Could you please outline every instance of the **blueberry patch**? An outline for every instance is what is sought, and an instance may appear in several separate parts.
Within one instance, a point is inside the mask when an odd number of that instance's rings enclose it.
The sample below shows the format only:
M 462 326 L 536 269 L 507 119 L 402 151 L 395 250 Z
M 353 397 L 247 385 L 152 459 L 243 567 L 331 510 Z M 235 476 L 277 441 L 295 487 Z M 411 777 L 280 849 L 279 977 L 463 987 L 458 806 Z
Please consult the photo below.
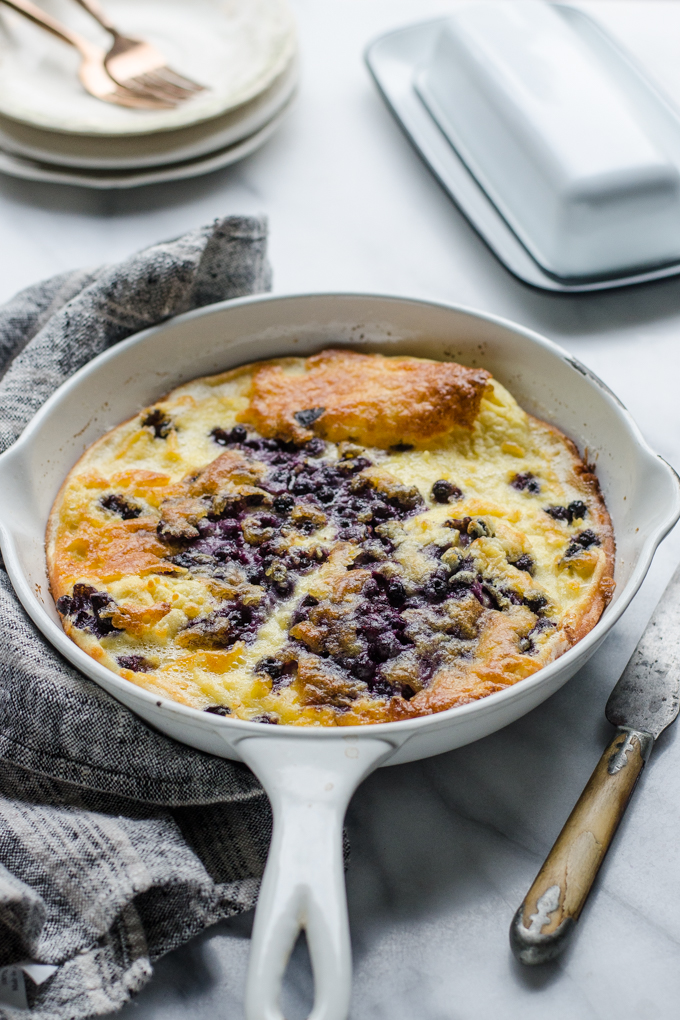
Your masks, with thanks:
M 257 464 L 253 469 L 254 484 L 236 485 L 193 497 L 192 535 L 173 536 L 167 560 L 197 576 L 219 581 L 233 591 L 210 613 L 191 620 L 175 639 L 184 648 L 228 648 L 239 640 L 251 645 L 280 602 L 291 598 L 298 578 L 323 564 L 331 551 L 323 542 L 329 527 L 336 539 L 355 546 L 346 570 L 348 597 L 333 602 L 307 595 L 299 599 L 290 616 L 288 644 L 277 654 L 261 658 L 253 670 L 278 694 L 295 683 L 303 703 L 346 711 L 359 696 L 411 699 L 426 686 L 449 655 L 473 656 L 477 635 L 474 622 L 484 610 L 502 612 L 523 604 L 538 615 L 547 611 L 547 599 L 539 593 L 524 598 L 505 581 L 481 574 L 468 548 L 476 539 L 494 536 L 490 525 L 482 518 L 468 516 L 446 520 L 445 526 L 459 533 L 447 542 L 429 547 L 430 573 L 415 583 L 393 557 L 400 530 L 394 526 L 427 509 L 420 491 L 384 473 L 364 470 L 374 465 L 359 445 L 342 443 L 335 460 L 332 446 L 317 438 L 301 443 L 263 438 L 239 425 L 227 431 L 216 426 L 209 435 L 218 446 L 230 447 Z M 432 486 L 432 500 L 445 505 L 464 496 L 456 484 L 441 478 Z M 323 414 L 323 407 L 298 411 L 294 417 L 306 427 Z M 526 553 L 514 561 L 517 568 L 532 574 L 535 563 Z M 279 723 L 277 715 L 266 713 L 252 720 L 271 725 Z M 521 488 L 533 493 L 533 476 L 527 475 Z M 210 706 L 206 711 L 225 715 L 227 706 Z M 301 535 L 320 534 L 301 543 Z

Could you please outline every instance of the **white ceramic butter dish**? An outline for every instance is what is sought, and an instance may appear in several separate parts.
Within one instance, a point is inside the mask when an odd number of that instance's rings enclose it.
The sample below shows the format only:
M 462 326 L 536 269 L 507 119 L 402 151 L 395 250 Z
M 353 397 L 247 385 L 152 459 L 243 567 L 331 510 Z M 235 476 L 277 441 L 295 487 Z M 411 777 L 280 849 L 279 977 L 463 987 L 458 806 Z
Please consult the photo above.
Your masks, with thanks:
M 545 3 L 528 0 L 497 0 L 469 5 L 454 11 L 441 31 L 430 60 L 416 77 L 416 88 L 435 119 L 529 251 L 546 270 L 561 278 L 602 276 L 635 268 L 666 263 L 680 257 L 680 172 L 644 129 L 623 92 L 559 11 Z
M 514 0 L 477 2 L 455 10 L 449 18 L 405 27 L 373 41 L 365 58 L 380 90 L 412 142 L 479 233 L 509 269 L 526 282 L 546 289 L 569 292 L 601 289 L 656 279 L 680 273 L 680 119 L 677 112 L 635 63 L 590 17 L 570 7 Z

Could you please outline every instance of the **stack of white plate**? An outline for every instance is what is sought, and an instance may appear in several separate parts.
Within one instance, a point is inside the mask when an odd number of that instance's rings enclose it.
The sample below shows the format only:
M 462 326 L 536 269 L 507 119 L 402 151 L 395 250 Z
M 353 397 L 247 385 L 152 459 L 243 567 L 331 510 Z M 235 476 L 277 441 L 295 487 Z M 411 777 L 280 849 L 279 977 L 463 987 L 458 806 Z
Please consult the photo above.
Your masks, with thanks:
M 148 40 L 162 50 L 172 68 L 207 87 L 205 91 L 173 109 L 153 111 L 130 109 L 102 102 L 85 93 L 78 80 L 78 52 L 8 8 L 0 7 L 0 171 L 27 179 L 65 183 L 98 188 L 122 188 L 195 176 L 234 163 L 262 145 L 274 132 L 293 101 L 297 78 L 296 43 L 293 19 L 283 0 L 105 0 L 107 13 L 124 34 Z M 72 0 L 40 0 L 45 10 L 108 50 L 112 39 Z

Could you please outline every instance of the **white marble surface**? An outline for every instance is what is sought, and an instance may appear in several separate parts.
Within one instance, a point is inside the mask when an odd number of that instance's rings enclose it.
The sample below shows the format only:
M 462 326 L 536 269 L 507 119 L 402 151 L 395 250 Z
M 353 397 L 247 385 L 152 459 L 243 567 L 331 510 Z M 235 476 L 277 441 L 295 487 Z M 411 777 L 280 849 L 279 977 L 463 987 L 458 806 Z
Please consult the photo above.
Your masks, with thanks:
M 680 556 L 680 532 L 664 544 L 641 594 L 590 665 L 549 702 L 513 726 L 468 748 L 418 763 L 378 771 L 355 795 L 348 818 L 353 851 L 347 885 L 356 962 L 352 1020 L 472 1020 L 552 1017 L 558 1020 L 670 1020 L 680 1014 L 680 742 L 672 730 L 660 740 L 566 955 L 555 964 L 529 971 L 514 963 L 506 935 L 511 918 L 611 733 L 603 718 L 604 703 Z M 362 64 L 362 48 L 375 35 L 397 25 L 443 14 L 452 4 L 435 0 L 294 0 L 303 47 L 303 81 L 298 105 L 274 140 L 244 163 L 198 180 L 111 195 L 0 179 L 0 301 L 37 278 L 74 266 L 115 260 L 143 245 L 228 212 L 265 211 L 269 216 L 276 291 L 353 289 L 381 291 L 455 301 L 512 318 L 559 341 L 600 374 L 628 405 L 651 444 L 680 469 L 680 279 L 594 296 L 560 297 L 529 290 L 502 269 L 420 162 L 379 98 Z M 173 1020 L 189 1013 L 198 1020 L 240 1020 L 250 918 L 224 923 L 160 962 L 153 982 L 123 1012 L 124 1020 Z M 674 0 L 590 0 L 580 5 L 604 21 L 680 103 L 680 4 Z M 305 1016 L 310 1002 L 310 976 L 304 949 L 297 947 L 284 992 L 290 1020 Z

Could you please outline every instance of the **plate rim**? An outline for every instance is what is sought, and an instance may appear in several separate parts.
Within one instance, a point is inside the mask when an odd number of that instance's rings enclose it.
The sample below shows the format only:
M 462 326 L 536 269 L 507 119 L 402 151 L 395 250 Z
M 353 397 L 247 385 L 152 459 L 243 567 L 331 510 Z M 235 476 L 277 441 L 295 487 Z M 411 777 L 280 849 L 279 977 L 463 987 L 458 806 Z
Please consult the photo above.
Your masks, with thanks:
M 0 172 L 16 178 L 36 182 L 86 188 L 97 190 L 118 190 L 170 182 L 204 175 L 231 165 L 252 154 L 269 140 L 294 106 L 297 98 L 296 89 L 286 103 L 265 125 L 253 134 L 225 148 L 176 165 L 135 170 L 128 173 L 122 172 L 114 178 L 88 176 L 86 171 L 75 169 L 70 173 L 64 168 L 56 168 L 7 153 L 0 148 Z
M 48 149 L 42 150 L 18 143 L 4 133 L 2 121 L 15 120 L 0 113 L 0 152 L 38 163 L 43 163 L 58 168 L 97 171 L 151 170 L 172 164 L 202 157 L 237 144 L 253 135 L 271 121 L 286 105 L 296 91 L 299 81 L 299 56 L 297 50 L 281 73 L 268 88 L 247 103 L 240 104 L 244 107 L 263 99 L 264 111 L 253 118 L 255 125 L 225 142 L 219 140 L 211 146 L 210 120 L 178 128 L 175 132 L 164 132 L 165 137 L 199 126 L 205 127 L 205 135 L 202 141 L 180 147 L 176 152 L 185 153 L 177 157 L 170 149 L 162 156 L 143 156 L 131 163 L 125 161 L 125 157 L 116 158 L 77 157 L 74 163 L 65 155 L 58 154 L 56 158 Z M 92 140 L 110 141 L 112 136 L 91 136 L 75 135 L 76 140 L 85 137 Z M 67 138 L 66 133 L 44 131 L 46 135 L 55 134 Z M 139 136 L 126 136 L 127 140 L 134 144 Z M 238 107 L 223 116 L 238 114 Z M 37 131 L 32 125 L 21 125 Z M 226 128 L 222 131 L 226 135 L 230 129 Z M 192 148 L 202 150 L 191 153 Z M 152 136 L 159 134 L 152 131 Z

